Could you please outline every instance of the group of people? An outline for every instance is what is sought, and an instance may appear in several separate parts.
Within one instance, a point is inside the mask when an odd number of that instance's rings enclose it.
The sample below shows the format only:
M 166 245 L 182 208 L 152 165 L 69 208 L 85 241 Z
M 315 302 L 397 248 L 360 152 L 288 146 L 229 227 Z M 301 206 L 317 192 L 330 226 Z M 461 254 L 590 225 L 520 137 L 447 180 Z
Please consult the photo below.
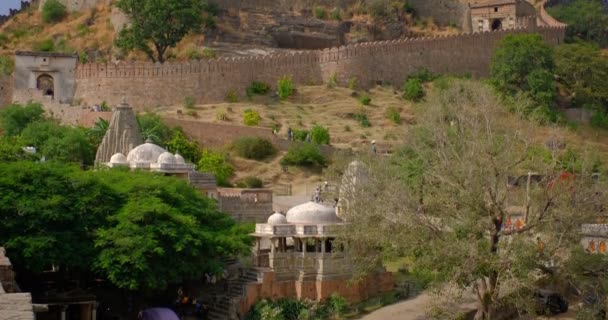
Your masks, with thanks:
M 294 132 L 291 127 L 289 127 L 287 132 L 288 140 L 291 141 L 295 141 Z M 305 139 L 306 144 L 307 143 L 311 143 L 311 136 L 310 132 L 307 132 Z
M 313 195 L 313 201 L 317 203 L 323 202 L 321 196 L 322 192 L 327 192 L 329 189 L 329 184 L 326 180 L 323 185 L 323 186 L 320 185 L 316 187 L 316 188 Z
M 185 294 L 182 287 L 180 287 L 177 292 L 177 298 L 175 301 L 175 309 L 177 312 L 179 317 L 182 318 L 186 315 L 191 313 L 193 308 L 195 317 L 201 319 L 207 319 L 208 313 L 208 306 L 198 299 L 190 297 L 189 295 Z

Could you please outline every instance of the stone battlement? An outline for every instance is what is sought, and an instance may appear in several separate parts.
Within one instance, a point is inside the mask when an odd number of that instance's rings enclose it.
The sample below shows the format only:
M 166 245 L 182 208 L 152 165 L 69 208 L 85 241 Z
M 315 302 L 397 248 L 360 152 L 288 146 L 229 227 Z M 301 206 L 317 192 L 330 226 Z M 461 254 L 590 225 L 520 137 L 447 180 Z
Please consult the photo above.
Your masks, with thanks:
M 361 87 L 368 88 L 379 82 L 399 85 L 410 75 L 425 69 L 433 73 L 480 76 L 488 75 L 491 58 L 498 41 L 510 33 L 537 32 L 551 45 L 562 43 L 565 35 L 565 26 L 542 23 L 537 26 L 536 17 L 525 17 L 517 29 L 443 36 L 415 38 L 363 43 L 327 49 L 274 54 L 262 57 L 222 58 L 210 60 L 183 62 L 169 62 L 162 65 L 150 63 L 97 63 L 78 65 L 75 72 L 76 80 L 76 99 L 92 104 L 106 100 L 111 104 L 117 104 L 119 97 L 125 96 L 136 109 L 147 106 L 180 104 L 185 96 L 193 97 L 200 103 L 213 103 L 223 101 L 228 91 L 233 90 L 244 97 L 245 90 L 254 80 L 261 81 L 274 85 L 278 79 L 285 75 L 292 76 L 295 83 L 301 85 L 322 83 L 335 75 L 339 83 L 345 85 L 350 78 L 356 77 Z

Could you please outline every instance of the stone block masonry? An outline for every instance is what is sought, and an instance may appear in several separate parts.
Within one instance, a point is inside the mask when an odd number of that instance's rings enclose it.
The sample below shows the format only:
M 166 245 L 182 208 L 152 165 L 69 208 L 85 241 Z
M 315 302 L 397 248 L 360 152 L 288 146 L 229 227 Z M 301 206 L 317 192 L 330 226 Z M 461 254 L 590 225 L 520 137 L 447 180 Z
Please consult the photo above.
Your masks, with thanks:
M 541 34 L 547 43 L 554 45 L 562 43 L 565 35 L 565 26 L 538 26 L 534 21 L 519 29 L 439 37 L 406 39 L 358 44 L 329 49 L 269 55 L 264 57 L 230 58 L 196 62 L 155 64 L 146 63 L 98 64 L 78 65 L 76 72 L 76 98 L 91 105 L 106 100 L 112 105 L 118 104 L 124 95 L 135 109 L 141 110 L 146 107 L 181 104 L 186 96 L 194 97 L 198 103 L 216 103 L 224 100 L 228 91 L 234 90 L 244 98 L 246 88 L 253 80 L 262 81 L 274 86 L 279 78 L 285 75 L 292 76 L 296 85 L 319 84 L 336 75 L 339 83 L 345 86 L 350 78 L 356 77 L 361 87 L 370 87 L 379 82 L 400 86 L 408 76 L 425 69 L 436 74 L 470 75 L 475 77 L 488 76 L 491 58 L 499 40 L 511 33 L 535 32 Z

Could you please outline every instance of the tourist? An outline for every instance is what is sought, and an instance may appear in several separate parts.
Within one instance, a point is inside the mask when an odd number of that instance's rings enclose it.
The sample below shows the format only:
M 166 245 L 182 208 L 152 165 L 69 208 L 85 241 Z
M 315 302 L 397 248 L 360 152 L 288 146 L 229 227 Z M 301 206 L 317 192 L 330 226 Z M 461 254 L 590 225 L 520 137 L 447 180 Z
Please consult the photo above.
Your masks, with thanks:
M 314 197 L 314 201 L 318 203 L 322 202 L 321 201 L 321 189 L 319 185 L 315 190 Z
M 294 139 L 294 133 L 291 127 L 289 127 L 288 130 L 288 139 L 289 141 L 293 141 Z
M 373 140 L 371 142 L 371 152 L 374 154 L 376 154 L 376 142 L 377 141 Z
M 307 143 L 311 143 L 311 134 L 308 132 L 305 139 Z

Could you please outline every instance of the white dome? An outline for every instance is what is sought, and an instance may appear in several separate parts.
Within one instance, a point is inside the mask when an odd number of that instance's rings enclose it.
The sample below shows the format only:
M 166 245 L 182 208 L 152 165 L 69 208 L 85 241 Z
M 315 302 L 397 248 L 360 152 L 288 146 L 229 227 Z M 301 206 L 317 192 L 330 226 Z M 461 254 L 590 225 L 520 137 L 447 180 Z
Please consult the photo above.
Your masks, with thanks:
M 125 156 L 121 153 L 116 153 L 111 157 L 110 162 L 112 164 L 126 164 L 127 162 L 127 160 Z
M 288 223 L 305 224 L 332 224 L 341 222 L 341 220 L 337 217 L 335 208 L 326 206 L 319 203 L 312 202 L 308 202 L 292 208 L 287 212 L 286 219 Z
M 160 164 L 175 164 L 176 162 L 175 156 L 172 154 L 168 152 L 163 152 L 158 158 L 157 162 Z
M 284 224 L 288 224 L 286 217 L 282 214 L 277 212 L 273 214 L 268 218 L 267 223 L 273 225 Z
M 160 155 L 166 152 L 166 150 L 152 143 L 147 142 L 143 144 L 136 147 L 129 152 L 127 156 L 127 162 L 132 163 L 156 163 Z
M 185 159 L 178 153 L 176 153 L 175 156 L 175 163 L 180 165 L 184 165 L 185 163 Z

